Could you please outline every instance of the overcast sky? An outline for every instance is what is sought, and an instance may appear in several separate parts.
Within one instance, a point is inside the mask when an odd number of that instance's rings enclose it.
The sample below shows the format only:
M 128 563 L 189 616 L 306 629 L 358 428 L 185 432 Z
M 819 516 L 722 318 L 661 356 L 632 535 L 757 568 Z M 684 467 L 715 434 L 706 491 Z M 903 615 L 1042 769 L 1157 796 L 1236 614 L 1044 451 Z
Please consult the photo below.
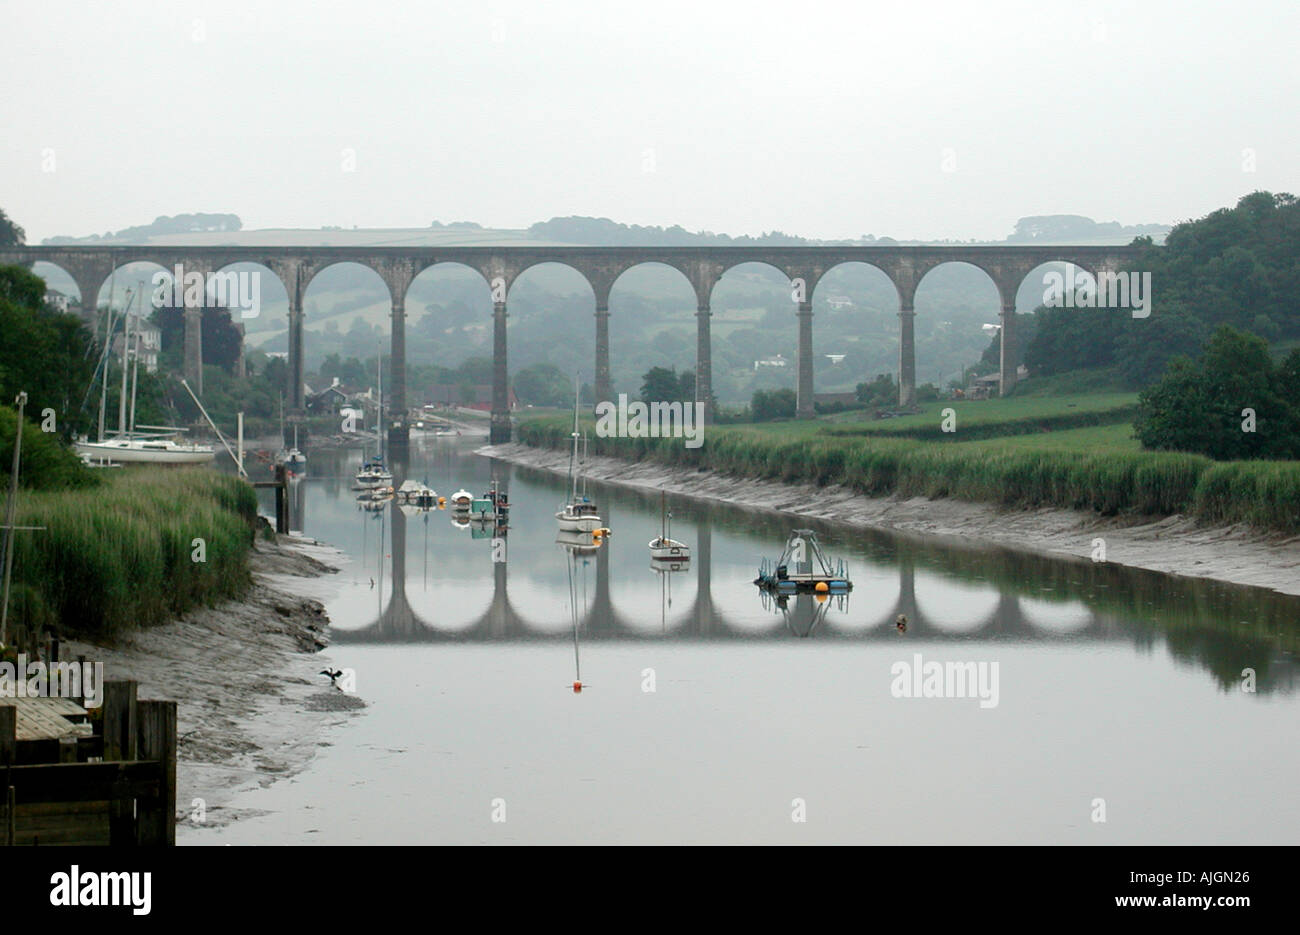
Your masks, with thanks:
M 236 212 L 247 227 L 421 227 L 438 218 L 509 228 L 571 213 L 737 234 L 779 229 L 812 237 L 1002 238 L 1021 215 L 1070 212 L 1124 223 L 1169 222 L 1199 216 L 1256 189 L 1299 191 L 1300 2 L 1274 2 L 1063 3 L 661 2 L 297 2 L 0 0 L 0 204 L 36 241 L 55 234 L 85 235 L 189 211 Z

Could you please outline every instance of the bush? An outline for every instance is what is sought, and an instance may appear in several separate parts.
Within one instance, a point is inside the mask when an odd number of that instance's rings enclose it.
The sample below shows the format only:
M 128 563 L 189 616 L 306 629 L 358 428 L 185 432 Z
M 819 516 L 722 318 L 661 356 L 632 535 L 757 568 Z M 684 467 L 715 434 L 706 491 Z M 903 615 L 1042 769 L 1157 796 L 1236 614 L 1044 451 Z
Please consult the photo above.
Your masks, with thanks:
M 1159 381 L 1140 394 L 1135 430 L 1145 449 L 1194 452 L 1223 460 L 1260 458 L 1300 459 L 1300 378 L 1300 353 L 1295 352 L 1277 368 L 1273 364 L 1265 341 L 1224 325 L 1216 332 L 1200 359 L 1175 358 Z

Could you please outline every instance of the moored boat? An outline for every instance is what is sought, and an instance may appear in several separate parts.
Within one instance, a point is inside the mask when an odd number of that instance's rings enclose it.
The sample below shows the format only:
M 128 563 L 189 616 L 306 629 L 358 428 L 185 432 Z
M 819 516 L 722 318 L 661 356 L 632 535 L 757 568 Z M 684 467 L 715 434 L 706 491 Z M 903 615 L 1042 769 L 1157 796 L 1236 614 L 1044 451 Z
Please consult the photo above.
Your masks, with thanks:
M 383 466 L 382 459 L 377 457 L 366 461 L 356 475 L 356 483 L 361 487 L 365 488 L 379 486 L 391 486 L 392 474 Z
M 170 439 L 156 438 L 111 438 L 96 442 L 81 439 L 74 444 L 78 454 L 93 461 L 124 463 L 198 464 L 212 462 L 216 454 L 211 446 L 197 445 L 182 445 Z
M 575 391 L 573 443 L 569 467 L 569 478 L 571 485 L 571 494 L 569 499 L 555 515 L 560 530 L 567 532 L 591 532 L 604 527 L 597 505 L 585 494 L 585 479 L 583 495 L 578 494 L 578 475 L 575 471 L 580 433 L 578 429 L 579 396 Z
M 670 537 L 670 529 L 671 513 L 666 510 L 666 494 L 661 490 L 661 534 L 648 543 L 652 560 L 672 562 L 690 561 L 690 549 L 688 545 Z
M 834 567 L 823 553 L 815 532 L 809 529 L 794 529 L 788 539 L 781 555 L 775 562 L 763 558 L 755 584 L 766 590 L 786 594 L 811 591 L 819 593 L 844 594 L 853 588 L 842 559 Z
M 468 511 L 474 499 L 472 495 L 466 490 L 462 488 L 454 493 L 449 497 L 449 504 L 454 510 L 461 511 Z

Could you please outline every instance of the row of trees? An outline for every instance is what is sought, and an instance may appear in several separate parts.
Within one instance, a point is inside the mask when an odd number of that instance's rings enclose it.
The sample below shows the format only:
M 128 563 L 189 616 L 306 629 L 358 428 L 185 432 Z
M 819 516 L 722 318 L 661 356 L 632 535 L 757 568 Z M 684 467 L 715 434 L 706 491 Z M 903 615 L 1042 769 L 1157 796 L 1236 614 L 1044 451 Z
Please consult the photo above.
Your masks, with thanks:
M 38 417 L 46 408 L 55 412 L 57 429 L 66 434 L 86 426 L 83 403 L 95 366 L 92 336 L 76 315 L 60 312 L 45 305 L 45 281 L 23 268 L 16 266 L 0 266 L 0 379 L 0 401 L 8 405 L 21 390 L 28 393 L 28 412 Z
M 1175 226 L 1160 249 L 1153 247 L 1150 238 L 1137 238 L 1134 243 L 1148 248 L 1126 267 L 1130 271 L 1150 274 L 1155 299 L 1150 317 L 1134 319 L 1128 310 L 1038 309 L 1028 322 L 1022 317 L 1017 329 L 1029 336 L 1024 348 L 1024 363 L 1037 375 L 1106 367 L 1115 369 L 1131 387 L 1142 387 L 1157 378 L 1174 357 L 1197 355 L 1220 324 L 1250 332 L 1270 341 L 1300 339 L 1300 317 L 1294 310 L 1296 296 L 1300 294 L 1300 203 L 1293 195 L 1256 192 L 1241 198 L 1235 208 L 1218 210 L 1204 218 Z

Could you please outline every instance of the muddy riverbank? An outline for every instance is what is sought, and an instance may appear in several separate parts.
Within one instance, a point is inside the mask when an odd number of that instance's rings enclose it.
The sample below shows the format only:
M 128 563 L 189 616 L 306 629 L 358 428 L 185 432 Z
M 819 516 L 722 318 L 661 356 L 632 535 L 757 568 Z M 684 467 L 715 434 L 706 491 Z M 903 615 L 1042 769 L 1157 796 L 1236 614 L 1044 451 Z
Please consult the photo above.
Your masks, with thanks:
M 138 680 L 140 697 L 178 701 L 178 837 L 225 824 L 241 816 L 226 806 L 236 793 L 290 776 L 302 769 L 322 745 L 327 729 L 365 706 L 361 700 L 331 687 L 329 679 L 319 674 L 328 664 L 329 621 L 322 602 L 332 593 L 331 577 L 346 558 L 340 551 L 308 539 L 280 535 L 273 544 L 259 537 L 250 557 L 254 583 L 242 599 L 195 611 L 169 624 L 132 631 L 108 646 L 68 640 L 65 652 L 104 662 L 104 678 Z

